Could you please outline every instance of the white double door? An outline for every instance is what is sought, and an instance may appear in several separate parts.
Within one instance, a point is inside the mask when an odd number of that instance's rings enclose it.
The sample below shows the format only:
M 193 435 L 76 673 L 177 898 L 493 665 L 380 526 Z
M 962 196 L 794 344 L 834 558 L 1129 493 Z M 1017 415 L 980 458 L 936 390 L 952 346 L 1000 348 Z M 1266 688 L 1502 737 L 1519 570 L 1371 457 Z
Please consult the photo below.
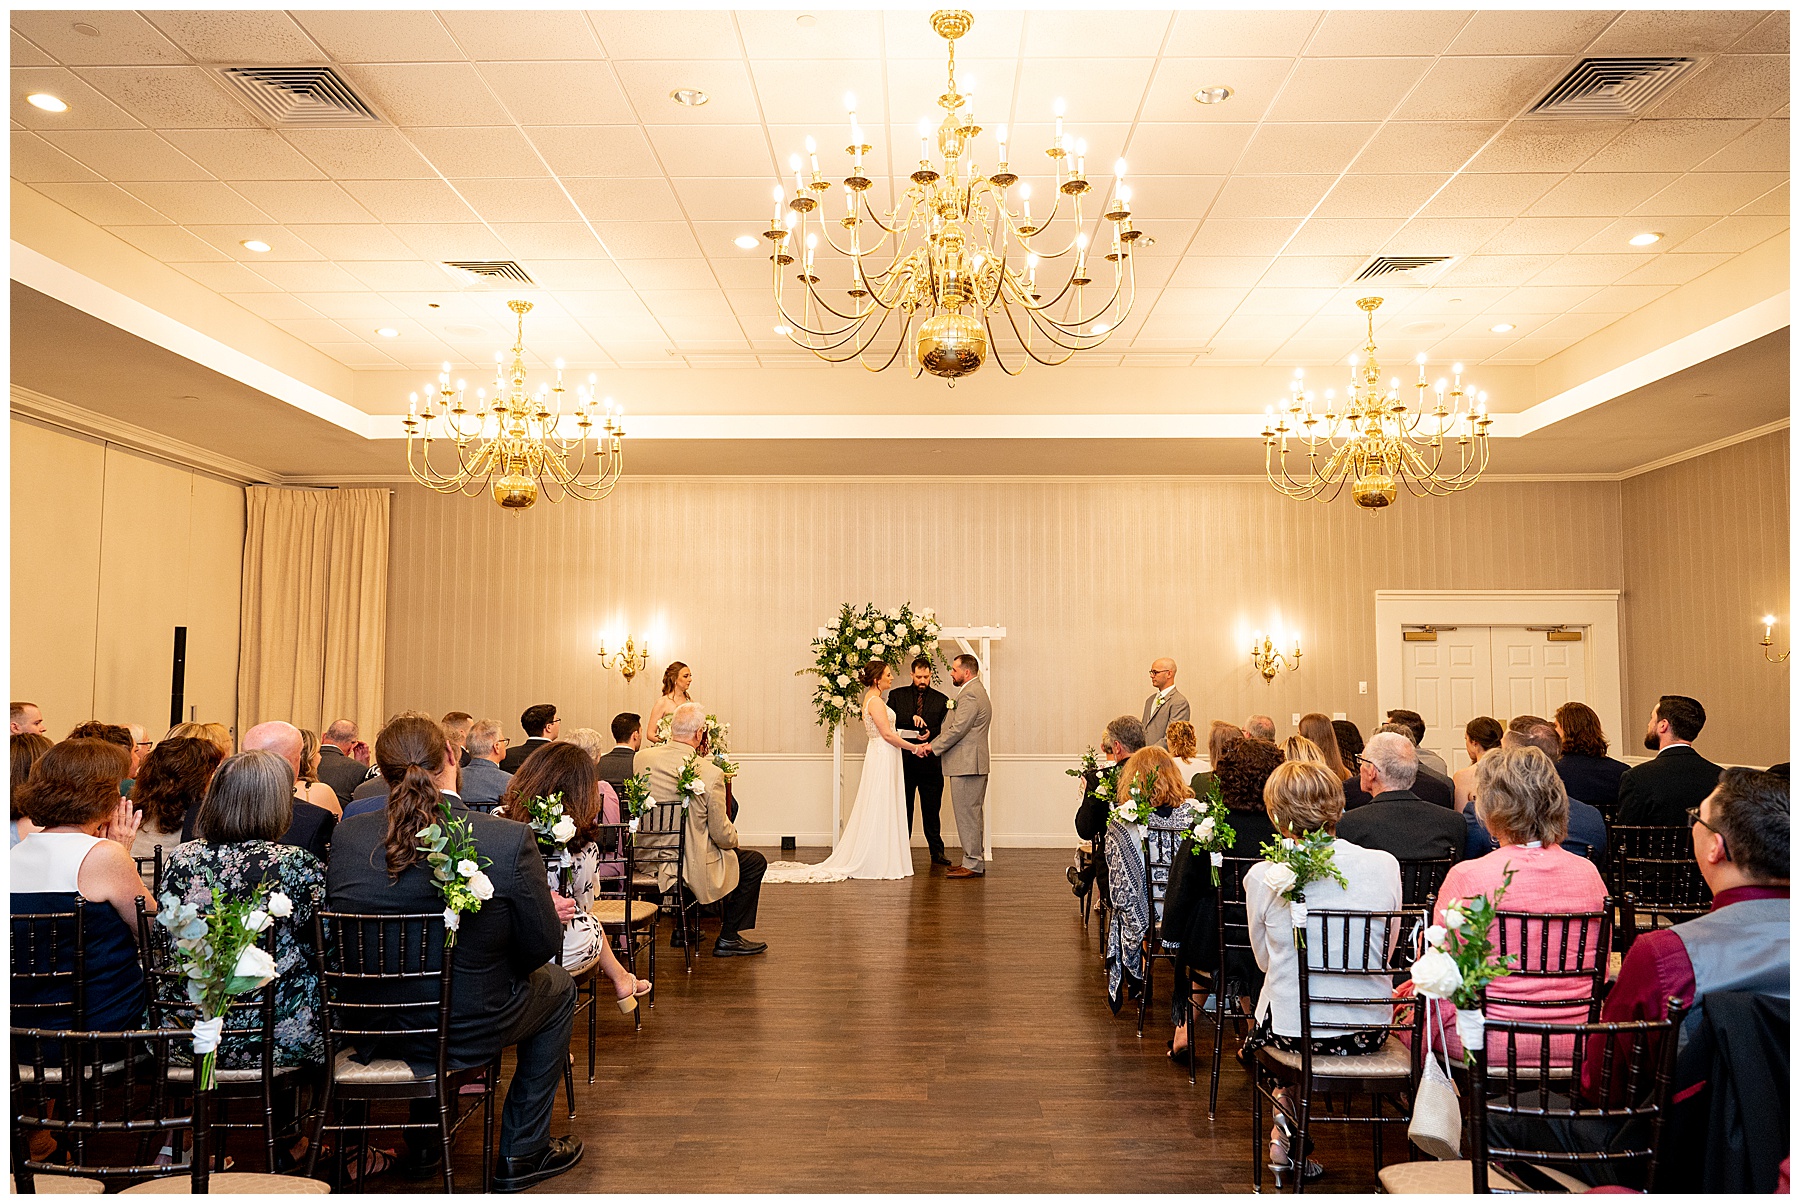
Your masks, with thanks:
M 1436 641 L 1403 643 L 1403 705 L 1421 714 L 1427 728 L 1425 745 L 1438 751 L 1453 771 L 1468 763 L 1462 736 L 1467 722 L 1480 715 L 1493 716 L 1504 726 L 1511 717 L 1527 714 L 1550 718 L 1565 701 L 1587 701 L 1586 641 L 1551 641 L 1545 631 L 1506 626 L 1460 626 L 1436 631 Z

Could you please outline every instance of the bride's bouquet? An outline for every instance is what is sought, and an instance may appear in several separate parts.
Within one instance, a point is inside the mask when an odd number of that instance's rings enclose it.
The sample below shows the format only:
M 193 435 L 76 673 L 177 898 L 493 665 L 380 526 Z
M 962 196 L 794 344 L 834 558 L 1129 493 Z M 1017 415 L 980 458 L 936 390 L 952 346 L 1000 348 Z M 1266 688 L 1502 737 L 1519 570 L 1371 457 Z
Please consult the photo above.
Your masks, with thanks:
M 845 603 L 825 635 L 810 641 L 815 663 L 795 675 L 815 675 L 819 680 L 811 697 L 819 725 L 829 731 L 848 721 L 857 711 L 861 693 L 859 675 L 869 660 L 881 658 L 896 666 L 921 655 L 934 662 L 933 677 L 935 682 L 940 627 L 931 608 L 916 610 L 909 603 L 883 612 L 870 603 L 857 608 Z

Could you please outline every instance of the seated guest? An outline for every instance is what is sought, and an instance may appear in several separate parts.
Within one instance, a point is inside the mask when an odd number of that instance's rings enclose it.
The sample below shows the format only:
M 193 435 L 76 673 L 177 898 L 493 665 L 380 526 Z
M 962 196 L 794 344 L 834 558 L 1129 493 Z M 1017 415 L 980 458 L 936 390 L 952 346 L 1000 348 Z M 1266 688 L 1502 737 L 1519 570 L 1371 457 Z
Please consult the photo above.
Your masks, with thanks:
M 1101 738 L 1099 752 L 1102 762 L 1098 769 L 1085 772 L 1081 779 L 1082 797 L 1075 816 L 1075 828 L 1081 840 L 1093 842 L 1094 854 L 1085 867 L 1069 867 L 1067 875 L 1076 895 L 1084 895 L 1098 876 L 1105 890 L 1103 834 L 1113 799 L 1096 793 L 1100 780 L 1111 772 L 1112 767 L 1122 764 L 1145 744 L 1145 732 L 1142 722 L 1132 715 L 1121 715 L 1108 724 Z
M 123 725 L 108 724 L 97 721 L 90 721 L 77 725 L 70 733 L 67 739 L 98 739 L 121 747 L 127 752 L 127 772 L 120 782 L 120 795 L 129 795 L 133 785 L 132 774 L 137 762 L 135 745 L 129 728 Z
M 197 812 L 197 839 L 167 851 L 162 892 L 210 911 L 215 886 L 229 898 L 247 899 L 259 884 L 287 895 L 293 906 L 292 916 L 275 921 L 270 951 L 277 963 L 275 1006 L 275 1062 L 277 1066 L 322 1065 L 325 1052 L 318 1011 L 319 983 L 311 953 L 312 917 L 326 900 L 325 867 L 310 851 L 278 840 L 290 827 L 294 806 L 289 763 L 271 751 L 253 750 L 232 756 L 217 767 Z M 247 1070 L 260 1065 L 260 1041 L 242 1038 L 221 1046 L 219 1066 Z
M 16 845 L 25 836 L 38 829 L 21 808 L 21 794 L 36 761 L 54 745 L 46 735 L 28 731 L 12 733 L 10 744 L 11 806 L 11 844 Z
M 182 841 L 183 828 L 193 829 L 188 815 L 199 808 L 214 773 L 223 759 L 211 740 L 177 736 L 160 741 L 145 760 L 133 793 L 133 804 L 139 808 L 141 821 L 131 849 L 134 858 L 151 859 L 157 846 L 164 849 L 165 866 L 169 856 Z M 145 887 L 150 887 L 154 865 L 142 869 Z
M 38 704 L 24 701 L 14 701 L 10 703 L 11 717 L 11 734 L 35 734 L 47 736 L 46 725 Z
M 1230 744 L 1245 738 L 1242 730 L 1238 725 L 1222 720 L 1214 720 L 1210 722 L 1208 738 L 1208 756 L 1209 768 L 1206 772 L 1194 775 L 1190 780 L 1190 785 L 1198 799 L 1206 794 L 1224 749 Z
M 376 768 L 373 776 L 352 790 L 352 802 L 345 807 L 344 818 L 381 810 L 386 806 L 388 784 Z M 415 710 L 403 710 L 388 719 L 388 725 L 400 718 L 414 718 L 437 723 L 429 713 Z
M 1608 898 L 1608 890 L 1593 862 L 1561 845 L 1568 832 L 1568 798 L 1551 759 L 1539 748 L 1506 744 L 1483 755 L 1475 767 L 1477 782 L 1474 810 L 1499 844 L 1497 849 L 1451 867 L 1437 894 L 1433 922 L 1441 924 L 1447 906 L 1473 896 L 1493 896 L 1510 870 L 1513 876 L 1498 907 L 1505 912 L 1599 912 Z M 1584 1002 L 1565 1009 L 1507 1007 L 1499 1000 L 1587 1000 L 1592 979 L 1499 977 L 1488 986 L 1488 1017 L 1544 1023 L 1586 1023 L 1589 1006 Z M 1545 966 L 1541 926 L 1527 926 L 1522 935 L 1515 923 L 1507 932 L 1524 970 Z M 1450 1005 L 1440 1001 L 1452 1059 L 1463 1054 Z M 1587 931 L 1588 964 L 1606 952 L 1597 950 L 1598 924 Z M 1521 1058 L 1536 1058 L 1537 1043 L 1520 1043 Z M 1569 929 L 1570 959 L 1580 938 L 1579 928 Z M 1562 1064 L 1567 1065 L 1573 1040 L 1563 1038 Z M 1549 950 L 1559 949 L 1560 931 L 1551 931 Z M 1552 1058 L 1559 1056 L 1553 1040 Z
M 1388 722 L 1406 728 L 1419 751 L 1420 766 L 1442 777 L 1449 777 L 1450 771 L 1442 756 L 1432 749 L 1422 746 L 1427 730 L 1425 722 L 1419 712 L 1403 709 L 1387 711 Z
M 1554 728 L 1560 743 L 1561 756 L 1556 765 L 1571 797 L 1580 799 L 1598 809 L 1603 817 L 1611 816 L 1617 807 L 1621 780 L 1628 767 L 1624 762 L 1605 756 L 1609 746 L 1597 713 L 1584 703 L 1568 701 L 1555 711 Z
M 346 818 L 338 831 L 327 870 L 329 908 L 354 913 L 438 913 L 445 906 L 419 844 L 420 831 L 441 819 L 440 805 L 448 793 L 452 815 L 469 825 L 492 887 L 492 896 L 461 918 L 457 936 L 449 1043 L 450 1065 L 457 1070 L 482 1066 L 508 1046 L 517 1046 L 516 1068 L 505 1097 L 495 1191 L 515 1192 L 571 1169 L 583 1155 L 580 1139 L 548 1135 L 554 1095 L 569 1054 L 576 989 L 567 972 L 550 961 L 562 946 L 562 923 L 547 886 L 545 865 L 528 826 L 467 810 L 452 793 L 458 768 L 437 723 L 426 717 L 392 719 L 378 736 L 374 756 L 390 792 L 385 811 Z M 402 1057 L 421 1064 L 433 1057 L 431 1041 L 408 1038 L 404 1047 L 392 1039 L 361 1052 L 366 1057 Z M 395 1021 L 409 1027 L 431 1027 L 435 1020 L 395 1007 Z M 426 1113 L 435 1114 L 435 1102 L 423 1101 Z
M 317 734 L 307 729 L 301 729 L 302 745 L 301 765 L 295 785 L 294 794 L 297 801 L 311 804 L 329 812 L 335 817 L 341 816 L 342 808 L 335 791 L 330 785 L 319 780 L 318 771 L 320 760 L 320 742 Z
M 1570 795 L 1567 801 L 1566 835 L 1561 841 L 1562 847 L 1570 853 L 1586 858 L 1598 866 L 1605 864 L 1608 842 L 1606 824 L 1598 809 Z M 1560 752 L 1560 742 L 1553 727 L 1546 722 L 1522 729 L 1509 728 L 1502 740 L 1502 749 L 1536 748 L 1555 764 Z M 1485 855 L 1495 849 L 1497 836 L 1481 822 L 1476 808 L 1470 807 L 1463 813 L 1468 830 L 1464 856 L 1472 858 Z
M 1129 823 L 1118 817 L 1108 819 L 1104 841 L 1110 903 L 1106 949 L 1109 1001 L 1116 1014 L 1128 994 L 1139 993 L 1145 978 L 1145 955 L 1151 925 L 1163 917 L 1150 914 L 1154 882 L 1163 883 L 1165 897 L 1177 847 L 1186 842 L 1184 835 L 1192 823 L 1191 792 L 1179 775 L 1166 749 L 1150 744 L 1129 756 L 1118 775 L 1118 806 L 1126 806 L 1134 788 L 1148 796 L 1153 811 L 1143 823 Z
M 1256 1008 L 1256 1026 L 1244 1044 L 1247 1053 L 1268 1044 L 1289 1053 L 1301 1053 L 1300 999 L 1293 923 L 1288 903 L 1268 880 L 1271 863 L 1264 861 L 1251 868 L 1245 877 L 1250 943 L 1265 977 Z M 1323 1002 L 1333 998 L 1373 998 L 1391 993 L 1391 978 L 1378 974 L 1364 977 L 1335 976 L 1312 980 L 1313 1055 L 1354 1055 L 1374 1052 L 1385 1043 L 1386 1030 L 1366 1027 L 1391 1021 L 1391 1007 Z M 1310 911 L 1396 911 L 1401 905 L 1399 864 L 1389 853 L 1356 845 L 1339 835 L 1332 843 L 1333 861 L 1348 886 L 1327 877 L 1306 885 L 1305 898 Z M 1283 836 L 1295 838 L 1316 830 L 1335 831 L 1342 811 L 1343 791 L 1329 770 L 1317 763 L 1291 762 L 1276 767 L 1264 790 L 1269 817 Z M 1292 1146 L 1298 1130 L 1283 1090 L 1276 1091 L 1278 1105 L 1270 1138 L 1267 1163 L 1278 1171 L 1278 1187 L 1284 1177 L 1317 1179 L 1325 1169 Z M 1390 762 L 1396 757 L 1387 750 L 1403 736 L 1386 743 L 1379 736 L 1370 740 L 1369 753 Z M 1315 924 L 1310 945 L 1323 939 Z M 1341 947 L 1335 964 L 1343 967 Z
M 641 718 L 636 713 L 625 712 L 614 716 L 610 726 L 614 746 L 599 759 L 598 770 L 600 777 L 622 796 L 625 779 L 633 776 L 633 759 L 642 743 Z
M 572 744 L 582 749 L 597 763 L 600 757 L 604 755 L 610 746 L 596 729 L 583 727 L 570 730 L 559 737 L 559 741 Z
M 1244 737 L 1268 743 L 1274 744 L 1276 736 L 1276 728 L 1273 718 L 1267 715 L 1253 714 L 1247 720 L 1242 730 Z
M 578 831 L 566 848 L 573 913 L 565 920 L 560 964 L 573 976 L 581 976 L 598 962 L 623 1010 L 633 1010 L 635 998 L 649 992 L 649 980 L 636 980 L 614 956 L 599 922 L 589 913 L 603 876 L 619 877 L 624 870 L 622 859 L 601 860 L 602 850 L 596 838 L 599 823 L 618 824 L 618 799 L 602 799 L 608 788 L 598 779 L 591 756 L 573 743 L 558 741 L 530 756 L 513 777 L 498 816 L 529 824 L 528 801 L 561 793 L 564 810 Z M 552 863 L 547 874 L 554 902 L 563 898 L 556 892 L 561 866 Z
M 212 723 L 184 722 L 171 727 L 163 739 L 184 738 L 192 738 L 205 739 L 218 748 L 222 759 L 231 756 L 235 751 L 229 730 L 223 724 Z
M 132 759 L 130 765 L 130 777 L 135 780 L 145 758 L 156 742 L 147 739 L 143 725 L 128 722 L 125 726 L 133 742 Z
M 1450 809 L 1422 799 L 1412 789 L 1417 771 L 1416 748 L 1406 733 L 1384 730 L 1371 737 L 1363 753 L 1360 780 L 1362 789 L 1371 796 L 1371 802 L 1344 816 L 1334 829 L 1340 839 L 1367 849 L 1382 850 L 1403 861 L 1461 859 L 1467 838 L 1464 818 Z
M 555 741 L 561 725 L 556 708 L 553 704 L 537 704 L 525 709 L 521 716 L 521 724 L 527 738 L 518 745 L 511 746 L 499 766 L 508 773 L 515 773 L 528 755 L 543 744 Z
M 1313 741 L 1297 734 L 1287 738 L 1282 747 L 1284 761 L 1301 761 L 1318 764 L 1325 764 L 1325 759 L 1322 751 Z
M 1190 785 L 1204 773 L 1210 770 L 1210 761 L 1199 758 L 1197 735 L 1194 725 L 1186 719 L 1170 721 L 1165 734 L 1165 744 L 1183 781 Z
M 445 733 L 446 740 L 460 767 L 466 767 L 469 763 L 471 755 L 466 746 L 468 734 L 475 719 L 469 713 L 457 710 L 445 714 L 439 722 Z
M 146 911 L 155 912 L 156 903 L 143 886 L 129 851 L 138 825 L 131 804 L 119 795 L 119 784 L 129 767 L 130 753 L 119 743 L 91 738 L 73 738 L 55 745 L 36 763 L 19 801 L 38 828 L 10 850 L 10 885 L 13 913 L 68 912 L 79 897 L 87 902 L 85 925 L 85 1029 L 96 1031 L 126 1031 L 140 1026 L 145 1010 L 144 984 L 136 944 L 136 899 L 144 896 Z M 53 1002 L 58 997 L 14 979 L 13 1002 Z M 36 1027 L 68 1029 L 78 1023 L 72 1009 L 66 1016 L 33 1019 Z M 58 941 L 56 970 L 75 969 L 73 942 Z
M 1678 825 L 1684 823 L 1689 809 L 1698 805 L 1718 783 L 1721 767 L 1704 758 L 1690 745 L 1705 725 L 1705 711 L 1698 701 L 1689 697 L 1671 695 L 1660 698 L 1650 717 L 1644 741 L 1646 748 L 1656 754 L 1652 760 L 1630 767 L 1620 777 L 1617 811 L 1613 821 L 1622 825 Z
M 1324 713 L 1313 712 L 1303 715 L 1297 728 L 1298 735 L 1312 742 L 1319 751 L 1323 761 L 1341 781 L 1346 781 L 1355 775 L 1345 764 L 1332 722 Z
M 1465 724 L 1465 751 L 1470 762 L 1453 774 L 1454 802 L 1456 811 L 1464 812 L 1474 796 L 1475 765 L 1487 751 L 1498 747 L 1504 732 L 1498 720 L 1488 716 L 1479 716 Z
M 668 742 L 651 745 L 636 754 L 634 764 L 637 771 L 647 772 L 651 798 L 672 801 L 678 798 L 676 783 L 686 762 L 693 757 L 705 792 L 691 796 L 686 812 L 686 851 L 678 884 L 672 864 L 658 865 L 658 888 L 665 897 L 684 886 L 699 904 L 721 903 L 721 929 L 712 951 L 715 957 L 744 956 L 766 952 L 767 943 L 743 938 L 742 931 L 755 928 L 760 889 L 768 862 L 759 851 L 740 848 L 738 834 L 725 812 L 725 786 L 722 772 L 705 754 L 705 709 L 697 703 L 684 703 L 674 709 Z M 637 840 L 647 843 L 663 834 L 640 832 Z
M 341 719 L 334 722 L 326 729 L 321 738 L 318 778 L 337 792 L 340 808 L 347 807 L 357 786 L 375 775 L 367 764 L 368 749 L 360 740 L 357 725 L 353 720 Z
M 1421 745 L 1426 729 L 1422 720 L 1412 711 L 1390 711 L 1390 720 L 1378 730 L 1402 733 L 1412 741 L 1419 759 L 1418 768 L 1412 788 L 1413 792 L 1425 800 L 1455 810 L 1455 794 L 1453 782 L 1443 768 L 1443 759 L 1435 753 Z M 1435 766 L 1425 760 L 1428 755 Z M 1408 718 L 1393 718 L 1401 715 Z
M 1341 757 L 1353 781 L 1359 769 L 1359 759 L 1364 747 L 1364 739 L 1357 725 L 1353 721 L 1333 719 L 1331 725 L 1337 740 Z
M 296 799 L 289 828 L 279 842 L 304 848 L 324 862 L 338 817 L 323 808 Z M 255 726 L 245 733 L 242 744 L 245 751 L 260 750 L 273 752 L 287 763 L 297 779 L 304 741 L 298 728 L 281 721 L 269 721 Z M 195 838 L 198 808 L 190 808 L 183 829 L 184 840 Z
M 504 756 L 506 740 L 502 733 L 501 723 L 496 719 L 481 719 L 473 722 L 468 732 L 466 748 L 469 759 L 462 769 L 461 794 L 464 802 L 472 807 L 493 807 L 504 797 L 512 776 L 498 767 Z

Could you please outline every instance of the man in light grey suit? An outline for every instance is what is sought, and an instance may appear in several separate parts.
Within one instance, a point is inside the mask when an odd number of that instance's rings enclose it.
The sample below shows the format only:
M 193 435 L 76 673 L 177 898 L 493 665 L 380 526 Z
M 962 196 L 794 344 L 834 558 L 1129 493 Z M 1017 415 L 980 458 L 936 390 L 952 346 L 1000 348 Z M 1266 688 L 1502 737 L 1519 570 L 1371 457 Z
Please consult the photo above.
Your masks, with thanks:
M 1177 720 L 1190 721 L 1191 710 L 1188 701 L 1175 687 L 1176 664 L 1171 658 L 1159 658 L 1151 665 L 1150 676 L 1155 692 L 1145 701 L 1142 718 L 1147 742 L 1146 746 L 1153 745 L 1166 748 L 1166 734 L 1169 723 Z
M 942 758 L 943 772 L 948 781 L 963 858 L 962 864 L 947 873 L 946 877 L 960 880 L 985 876 L 984 850 L 985 846 L 984 805 L 989 769 L 988 735 L 991 722 L 991 703 L 978 675 L 980 668 L 977 657 L 965 654 L 955 658 L 951 667 L 951 681 L 962 690 L 951 703 L 944 729 L 932 742 L 917 749 L 917 756 L 935 755 Z
M 473 721 L 466 737 L 466 749 L 471 759 L 461 772 L 461 796 L 467 805 L 490 811 L 504 796 L 512 776 L 498 767 L 506 749 L 500 721 L 491 718 Z

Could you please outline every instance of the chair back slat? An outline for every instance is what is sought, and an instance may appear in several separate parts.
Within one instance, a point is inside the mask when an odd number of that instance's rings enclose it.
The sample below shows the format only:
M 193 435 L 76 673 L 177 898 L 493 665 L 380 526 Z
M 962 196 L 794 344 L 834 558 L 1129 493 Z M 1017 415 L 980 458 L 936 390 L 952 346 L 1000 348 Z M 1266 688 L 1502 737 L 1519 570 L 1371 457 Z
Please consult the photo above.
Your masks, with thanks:
M 11 972 L 10 1017 L 14 1026 L 83 1029 L 87 1023 L 86 972 L 86 901 L 77 896 L 70 912 L 11 913 Z
M 1710 893 L 1694 859 L 1690 827 L 1682 825 L 1634 826 L 1615 826 L 1609 831 L 1612 853 L 1610 860 L 1611 890 L 1615 897 L 1631 894 L 1640 910 L 1683 910 L 1701 914 L 1710 907 Z
M 1402 906 L 1406 908 L 1430 908 L 1449 870 L 1455 863 L 1453 858 L 1437 859 L 1401 860 Z
M 1591 1020 L 1597 1019 L 1608 967 L 1612 926 L 1612 903 L 1609 898 L 1597 912 L 1497 912 L 1495 919 L 1495 956 L 1514 956 L 1516 960 L 1504 980 L 1568 980 L 1572 993 L 1554 997 L 1517 999 L 1507 996 L 1503 1003 L 1510 1008 L 1546 1010 L 1588 1006 Z
M 1390 983 L 1395 974 L 1407 969 L 1414 958 L 1416 942 L 1429 917 L 1422 910 L 1404 909 L 1392 911 L 1310 911 L 1306 929 L 1306 948 L 1296 953 L 1303 1048 L 1309 1071 L 1314 1025 L 1327 1030 L 1326 1036 L 1340 1035 L 1347 1029 L 1393 1033 L 1408 1031 L 1418 1037 L 1423 1008 L 1395 1008 Z M 1363 995 L 1342 995 L 1330 990 L 1315 997 L 1315 983 L 1343 979 L 1373 979 L 1382 986 Z M 1366 1007 L 1369 1015 L 1352 1023 L 1335 1019 L 1314 1020 L 1315 1007 Z
M 435 1046 L 437 1074 L 446 1075 L 454 967 L 454 947 L 446 948 L 442 913 L 371 914 L 316 912 L 314 928 L 323 999 L 320 1016 L 328 1066 L 334 1062 L 342 1046 L 376 1045 L 378 1055 L 405 1057 L 410 1052 L 414 1061 L 427 1038 Z

